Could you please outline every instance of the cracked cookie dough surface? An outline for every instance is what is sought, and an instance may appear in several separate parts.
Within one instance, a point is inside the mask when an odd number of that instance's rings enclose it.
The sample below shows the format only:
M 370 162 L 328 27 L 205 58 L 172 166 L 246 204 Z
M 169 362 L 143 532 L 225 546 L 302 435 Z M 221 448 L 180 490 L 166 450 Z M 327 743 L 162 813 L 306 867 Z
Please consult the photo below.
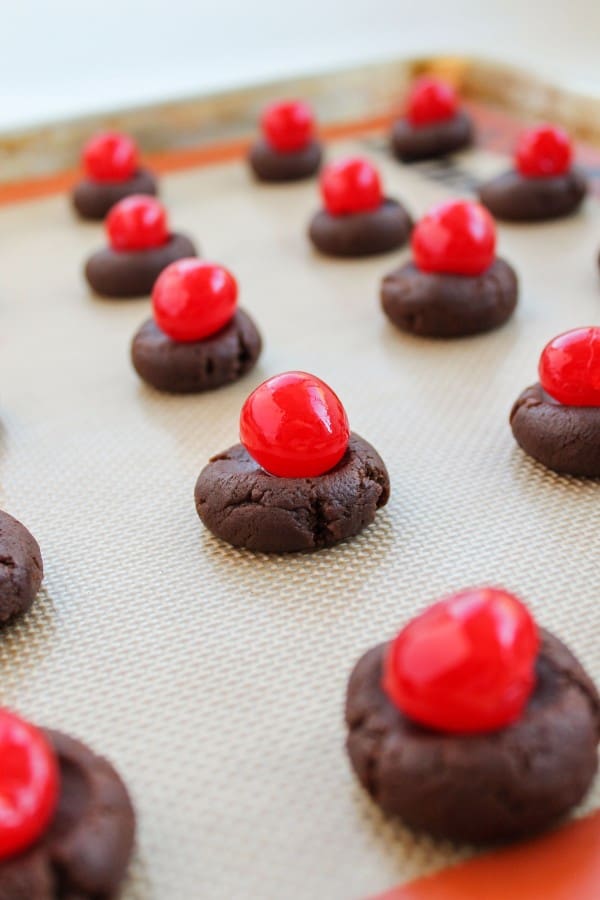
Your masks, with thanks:
M 393 705 L 381 687 L 382 665 L 387 646 L 383 643 L 367 652 L 358 662 L 350 678 L 346 700 L 347 747 L 353 767 L 361 783 L 384 811 L 401 817 L 407 825 L 448 839 L 478 843 L 522 836 L 547 827 L 580 802 L 592 782 L 597 766 L 597 745 L 600 735 L 600 700 L 592 681 L 566 646 L 549 632 L 540 630 L 541 646 L 536 667 L 537 684 L 523 716 L 513 725 L 492 733 L 463 736 L 432 731 L 408 719 Z
M 297 551 L 309 551 L 331 546 L 357 534 L 374 520 L 376 511 L 387 503 L 389 496 L 389 478 L 385 465 L 373 447 L 357 435 L 352 433 L 345 456 L 333 470 L 316 478 L 282 478 L 268 474 L 251 458 L 243 446 L 239 444 L 212 458 L 200 474 L 195 489 L 196 508 L 203 523 L 216 535 L 234 546 L 257 551 L 279 553 Z
M 203 340 L 188 342 L 174 341 L 160 329 L 152 319 L 144 323 L 134 337 L 131 350 L 132 362 L 137 372 L 143 380 L 159 390 L 171 393 L 193 393 L 211 390 L 236 381 L 254 366 L 261 352 L 262 344 L 260 335 L 252 319 L 243 310 L 238 310 L 231 321 L 217 333 Z

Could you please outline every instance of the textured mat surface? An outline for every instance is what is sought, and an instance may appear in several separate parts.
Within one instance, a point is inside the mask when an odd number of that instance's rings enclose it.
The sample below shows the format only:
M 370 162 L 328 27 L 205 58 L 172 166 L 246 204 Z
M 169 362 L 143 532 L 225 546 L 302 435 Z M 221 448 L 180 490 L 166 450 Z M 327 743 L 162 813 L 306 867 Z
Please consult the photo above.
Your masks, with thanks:
M 173 227 L 197 238 L 205 256 L 230 266 L 241 283 L 241 301 L 261 325 L 267 346 L 258 369 L 238 385 L 203 397 L 166 398 L 140 385 L 128 361 L 129 338 L 148 313 L 148 301 L 107 302 L 89 296 L 80 273 L 84 259 L 102 240 L 101 229 L 74 221 L 63 197 L 0 210 L 0 502 L 38 536 L 46 567 L 44 589 L 30 616 L 0 636 L 0 700 L 38 721 L 80 736 L 112 759 L 130 784 L 140 816 L 139 855 L 127 900 L 304 900 L 361 898 L 458 859 L 466 849 L 435 844 L 383 819 L 356 786 L 345 757 L 342 709 L 346 678 L 355 659 L 429 601 L 460 587 L 484 582 L 503 584 L 530 602 L 541 622 L 564 638 L 599 680 L 600 484 L 556 477 L 520 453 L 506 419 L 516 394 L 535 379 L 538 353 L 548 338 L 569 327 L 599 322 L 600 294 L 595 258 L 600 240 L 600 216 L 593 202 L 574 220 L 535 227 L 500 227 L 499 250 L 521 273 L 521 302 L 515 319 L 499 332 L 451 343 L 412 339 L 395 332 L 378 309 L 380 277 L 406 258 L 406 252 L 362 262 L 333 262 L 312 254 L 304 230 L 317 201 L 314 183 L 277 189 L 252 185 L 242 164 L 171 175 L 163 184 Z M 233 551 L 204 532 L 193 508 L 193 482 L 209 456 L 236 441 L 238 411 L 248 392 L 266 375 L 291 368 L 311 370 L 331 383 L 347 406 L 353 428 L 376 446 L 390 469 L 393 497 L 372 528 L 349 544 L 312 556 L 269 558 Z M 407 169 L 385 159 L 376 141 L 365 146 L 382 164 L 388 193 L 400 196 L 414 213 L 504 166 L 500 158 L 482 154 L 464 156 L 457 171 L 425 166 Z M 586 808 L 598 806 L 597 789 Z

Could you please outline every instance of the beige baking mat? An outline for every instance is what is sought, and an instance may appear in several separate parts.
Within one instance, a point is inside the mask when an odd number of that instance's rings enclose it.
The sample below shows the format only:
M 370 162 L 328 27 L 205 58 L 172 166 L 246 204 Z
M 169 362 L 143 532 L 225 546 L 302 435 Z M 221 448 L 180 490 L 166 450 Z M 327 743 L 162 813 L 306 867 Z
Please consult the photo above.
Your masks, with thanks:
M 455 342 L 433 342 L 402 336 L 389 325 L 378 308 L 378 280 L 407 253 L 365 261 L 335 262 L 313 256 L 305 236 L 306 222 L 317 204 L 315 184 L 275 188 L 252 186 L 241 163 L 170 176 L 163 183 L 173 225 L 197 238 L 206 256 L 227 263 L 240 279 L 242 304 L 257 318 L 267 342 L 259 368 L 241 383 L 208 396 L 168 398 L 140 385 L 127 359 L 130 336 L 148 313 L 148 301 L 113 303 L 90 298 L 80 273 L 84 259 L 102 240 L 100 228 L 76 223 L 62 197 L 0 210 L 0 329 L 1 505 L 26 523 L 40 541 L 46 568 L 44 590 L 31 615 L 0 638 L 0 699 L 33 719 L 82 737 L 115 762 L 132 789 L 140 819 L 139 852 L 128 900 L 355 900 L 443 865 L 465 853 L 412 834 L 383 818 L 356 786 L 345 756 L 342 710 L 347 674 L 360 653 L 393 632 L 421 606 L 449 591 L 475 583 L 502 583 L 532 604 L 541 622 L 562 635 L 599 680 L 600 572 L 600 484 L 556 477 L 525 457 L 516 447 L 506 420 L 512 401 L 535 378 L 538 353 L 547 339 L 568 327 L 599 322 L 600 294 L 595 258 L 600 240 L 600 214 L 592 201 L 580 217 L 560 224 L 500 228 L 500 249 L 522 275 L 521 302 L 514 321 L 497 333 Z M 270 558 L 232 550 L 205 533 L 194 511 L 194 479 L 209 456 L 236 441 L 239 408 L 249 391 L 269 373 L 304 368 L 329 381 L 346 403 L 353 428 L 377 447 L 391 471 L 392 500 L 365 535 L 343 546 L 311 556 Z M 463 183 L 463 176 L 424 166 L 407 169 L 385 159 L 376 142 L 364 143 L 382 165 L 389 194 L 401 196 L 416 215 Z M 481 153 L 459 161 L 466 174 L 491 174 L 504 166 L 502 160 Z

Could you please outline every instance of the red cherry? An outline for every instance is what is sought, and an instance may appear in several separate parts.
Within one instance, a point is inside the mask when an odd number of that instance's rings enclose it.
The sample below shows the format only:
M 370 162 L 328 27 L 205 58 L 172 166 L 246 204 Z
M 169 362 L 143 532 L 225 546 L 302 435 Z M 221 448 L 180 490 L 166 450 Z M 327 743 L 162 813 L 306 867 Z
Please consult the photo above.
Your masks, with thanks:
M 291 478 L 317 477 L 333 469 L 346 453 L 350 434 L 347 416 L 339 398 L 323 381 L 312 375 L 296 371 L 274 376 L 263 383 L 248 397 L 241 411 L 240 424 L 240 439 L 247 451 L 262 468 L 272 475 Z
M 458 106 L 458 99 L 454 88 L 445 82 L 429 77 L 423 77 L 415 82 L 409 93 L 407 107 L 407 117 L 413 126 L 424 126 L 450 119 L 456 114 Z
M 556 337 L 549 342 L 541 353 L 539 364 L 539 375 L 543 390 L 560 403 L 571 406 L 585 406 L 596 407 L 600 406 L 600 327 L 591 326 L 571 330 Z
M 221 330 L 232 318 L 236 310 L 238 290 L 237 283 L 232 274 L 222 266 L 194 258 L 185 258 L 172 263 L 164 269 L 155 283 L 152 293 L 152 299 L 154 318 L 159 328 L 176 342 L 191 342 L 201 340 Z
M 330 214 L 335 216 L 358 213 L 377 209 L 383 201 L 381 182 L 377 169 L 366 159 L 353 157 L 334 162 L 326 166 L 320 178 L 320 187 L 325 207 Z
M 529 177 L 545 177 L 561 175 L 568 171 L 572 163 L 573 151 L 570 139 L 565 131 L 557 127 L 549 125 L 544 125 L 526 131 L 521 134 L 516 147 L 515 160 L 517 168 L 522 175 Z
M 473 276 L 481 274 L 491 265 L 495 257 L 496 234 L 494 221 L 486 209 L 476 203 L 465 201 L 448 201 L 435 206 L 418 222 L 413 231 L 411 242 L 414 262 L 421 271 Z
M 434 604 L 410 622 L 390 645 L 384 665 L 383 688 L 391 700 L 405 715 L 426 726 L 452 733 L 473 733 L 493 731 L 507 726 L 519 718 L 532 692 L 535 682 L 535 665 L 539 644 L 537 628 L 531 614 L 516 597 L 502 590 L 491 588 L 467 589 Z
M 132 195 L 121 200 L 112 207 L 107 216 L 105 225 L 109 241 L 113 249 L 117 251 L 132 251 L 149 249 L 163 245 L 168 241 L 169 235 L 166 211 L 161 203 L 153 197 L 142 195 Z
M 267 142 L 276 150 L 282 152 L 292 152 L 300 150 L 307 146 L 314 136 L 314 119 L 312 109 L 304 101 L 291 100 L 271 104 L 265 109 L 261 118 L 261 126 Z
M 85 145 L 82 156 L 82 160 L 87 177 L 95 181 L 106 181 L 119 182 L 128 180 L 134 175 L 138 167 L 138 151 L 135 142 L 126 135 L 115 132 L 104 132 L 93 136 Z
M 43 733 L 7 710 L 0 708 L 0 860 L 16 855 L 28 848 L 43 834 L 50 822 L 57 806 L 59 789 L 59 771 L 56 757 Z

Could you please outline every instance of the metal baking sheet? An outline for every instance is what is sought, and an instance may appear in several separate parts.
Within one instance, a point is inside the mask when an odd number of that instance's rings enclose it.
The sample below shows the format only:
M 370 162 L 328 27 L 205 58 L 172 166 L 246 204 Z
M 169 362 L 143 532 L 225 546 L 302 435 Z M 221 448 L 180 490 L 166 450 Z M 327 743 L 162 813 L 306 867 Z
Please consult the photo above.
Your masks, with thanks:
M 542 623 L 559 633 L 600 681 L 598 535 L 599 483 L 555 476 L 524 456 L 513 441 L 507 420 L 513 399 L 536 377 L 537 355 L 550 336 L 574 326 L 598 322 L 600 215 L 595 199 L 573 220 L 533 227 L 499 226 L 499 251 L 517 267 L 522 285 L 516 317 L 500 331 L 465 340 L 437 342 L 403 336 L 389 325 L 378 307 L 380 277 L 407 258 L 407 251 L 365 261 L 336 262 L 314 255 L 306 238 L 306 223 L 318 204 L 315 182 L 277 188 L 254 185 L 241 161 L 167 175 L 161 184 L 173 227 L 196 238 L 205 257 L 226 263 L 240 280 L 242 305 L 255 316 L 266 341 L 259 367 L 239 384 L 202 397 L 164 397 L 140 384 L 128 361 L 129 338 L 149 312 L 149 301 L 107 302 L 90 296 L 81 275 L 83 261 L 103 240 L 101 228 L 76 222 L 63 195 L 0 209 L 0 336 L 0 505 L 26 523 L 41 543 L 46 572 L 43 590 L 31 614 L 0 638 L 0 700 L 35 720 L 80 736 L 113 760 L 131 788 L 140 818 L 139 848 L 126 900 L 290 900 L 363 898 L 457 860 L 470 852 L 418 836 L 382 816 L 356 785 L 344 753 L 343 700 L 348 671 L 364 649 L 390 635 L 421 606 L 454 589 L 480 583 L 504 584 L 531 604 Z M 353 428 L 376 446 L 390 469 L 393 497 L 368 532 L 342 546 L 310 556 L 268 557 L 230 549 L 203 530 L 193 507 L 193 482 L 209 456 L 236 441 L 239 409 L 250 390 L 269 374 L 292 368 L 311 370 L 329 382 L 345 401 Z M 378 136 L 329 146 L 329 156 L 366 151 L 381 167 L 388 193 L 402 198 L 414 214 L 502 169 L 507 160 L 484 149 L 460 156 L 453 165 L 400 166 L 388 157 Z M 596 787 L 583 808 L 600 805 Z

